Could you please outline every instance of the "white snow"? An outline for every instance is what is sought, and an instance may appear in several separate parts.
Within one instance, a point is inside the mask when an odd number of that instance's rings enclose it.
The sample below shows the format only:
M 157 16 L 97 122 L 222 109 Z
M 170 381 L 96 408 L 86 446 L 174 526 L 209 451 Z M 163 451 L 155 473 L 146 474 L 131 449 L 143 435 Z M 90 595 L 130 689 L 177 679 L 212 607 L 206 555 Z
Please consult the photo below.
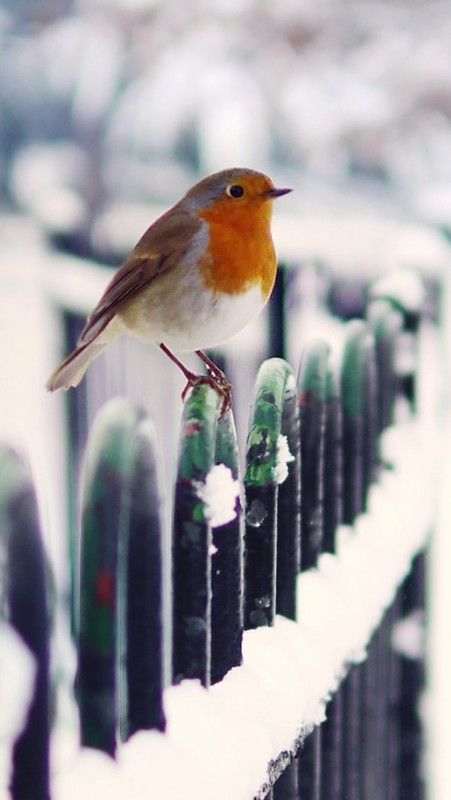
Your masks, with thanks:
M 423 609 L 416 609 L 406 617 L 398 621 L 395 625 L 392 632 L 392 645 L 395 650 L 405 657 L 413 660 L 422 659 L 425 654 L 425 617 Z
M 282 484 L 288 476 L 288 464 L 295 460 L 289 449 L 288 440 L 286 436 L 280 433 L 277 440 L 276 464 L 273 470 L 273 477 L 277 484 Z
M 286 200 L 290 210 L 282 214 L 280 210 L 274 217 L 273 232 L 281 262 L 325 264 L 328 270 L 342 279 L 347 276 L 366 278 L 374 278 L 394 270 L 414 268 L 425 274 L 441 275 L 448 269 L 450 254 L 449 246 L 441 233 L 430 227 L 390 218 L 374 207 L 364 206 L 360 197 L 360 204 L 342 192 L 342 200 L 337 197 L 324 201 L 307 193 L 298 192 Z
M 16 738 L 22 730 L 31 696 L 35 672 L 35 660 L 28 648 L 14 629 L 4 622 L 0 621 L 0 692 L 0 800 L 9 800 L 9 794 L 7 786 L 9 781 L 11 757 L 11 749 Z
M 54 777 L 53 800 L 76 800 L 82 791 L 84 800 L 97 800 L 98 796 L 123 797 L 146 800 L 157 793 L 159 800 L 195 800 L 250 800 L 267 781 L 267 762 L 293 747 L 294 742 L 325 717 L 326 703 L 349 664 L 363 659 L 366 645 L 409 567 L 412 557 L 425 543 L 434 518 L 438 464 L 435 439 L 429 428 L 410 422 L 387 431 L 382 440 L 384 462 L 394 464 L 395 469 L 387 469 L 369 494 L 369 513 L 359 516 L 353 528 L 341 527 L 337 555 L 322 554 L 317 568 L 299 575 L 298 623 L 277 616 L 273 627 L 244 632 L 243 665 L 232 670 L 223 681 L 205 690 L 197 681 L 186 681 L 165 691 L 166 733 L 140 733 L 120 749 L 116 766 L 108 759 L 87 751 L 77 755 L 72 769 Z M 216 506 L 217 487 L 229 486 L 231 498 L 236 496 L 234 482 L 223 464 L 211 471 L 202 491 L 211 504 L 212 521 L 226 518 L 225 510 Z
M 419 311 L 423 305 L 425 300 L 425 289 L 424 284 L 420 276 L 410 269 L 404 269 L 400 270 L 396 270 L 378 280 L 371 288 L 371 297 L 376 298 L 383 297 L 387 297 L 399 302 L 404 309 L 411 311 Z
M 86 159 L 82 151 L 75 144 L 53 143 L 51 144 L 33 144 L 22 149 L 15 159 L 10 178 L 12 191 L 18 203 L 46 228 L 60 232 L 73 229 L 83 223 L 87 214 L 86 203 L 79 190 L 79 182 L 87 171 Z
M 197 494 L 204 504 L 204 513 L 206 518 L 210 523 L 213 528 L 219 527 L 228 523 L 235 519 L 236 515 L 236 501 L 239 495 L 240 489 L 240 485 L 238 481 L 234 479 L 230 468 L 221 463 L 212 467 L 206 477 L 205 482 L 195 482 L 195 486 Z
M 76 798 L 99 798 L 107 797 L 111 800 L 120 800 L 120 795 L 122 781 L 118 780 L 119 772 L 115 763 L 110 757 L 99 751 L 86 748 L 73 758 L 72 764 L 62 773 L 54 776 L 53 785 L 53 796 L 61 800 L 76 800 Z

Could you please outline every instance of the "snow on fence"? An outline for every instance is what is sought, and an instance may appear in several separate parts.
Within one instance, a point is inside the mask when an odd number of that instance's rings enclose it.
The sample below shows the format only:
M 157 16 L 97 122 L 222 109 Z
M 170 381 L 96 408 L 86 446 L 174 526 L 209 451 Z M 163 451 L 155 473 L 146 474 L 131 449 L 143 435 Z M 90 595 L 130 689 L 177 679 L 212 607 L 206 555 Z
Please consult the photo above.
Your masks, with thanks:
M 408 325 L 413 349 L 420 316 L 385 297 L 370 301 L 366 319 L 343 323 L 339 348 L 316 338 L 305 347 L 296 376 L 287 362 L 275 357 L 262 363 L 256 380 L 247 441 L 244 479 L 240 477 L 238 446 L 231 412 L 218 420 L 219 398 L 208 386 L 195 387 L 186 401 L 182 418 L 174 505 L 171 577 L 164 568 L 161 473 L 155 430 L 147 414 L 128 401 L 114 398 L 101 409 L 90 432 L 84 473 L 80 548 L 74 567 L 72 617 L 77 649 L 75 692 L 82 746 L 60 771 L 49 766 L 52 740 L 48 722 L 51 691 L 49 667 L 51 591 L 31 481 L 19 456 L 9 449 L 1 450 L 0 515 L 2 640 L 18 635 L 32 655 L 16 661 L 23 681 L 22 695 L 33 697 L 27 714 L 23 709 L 0 726 L 2 755 L 14 800 L 62 800 L 99 798 L 241 800 L 256 798 L 323 800 L 392 800 L 423 796 L 421 732 L 417 707 L 423 684 L 423 660 L 415 643 L 423 607 L 424 548 L 433 520 L 431 479 L 433 446 L 415 413 L 415 379 L 398 376 L 398 345 Z M 165 664 L 170 662 L 171 679 L 165 688 Z

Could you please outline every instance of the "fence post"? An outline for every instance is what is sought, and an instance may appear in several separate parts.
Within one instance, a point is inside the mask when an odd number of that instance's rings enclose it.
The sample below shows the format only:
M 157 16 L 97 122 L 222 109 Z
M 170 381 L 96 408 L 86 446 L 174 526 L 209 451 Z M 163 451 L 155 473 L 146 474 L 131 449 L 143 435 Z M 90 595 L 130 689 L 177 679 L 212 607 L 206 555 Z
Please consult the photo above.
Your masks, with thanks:
M 157 729 L 162 731 L 166 728 L 163 707 L 163 582 L 161 510 L 162 502 L 158 474 L 160 466 L 156 456 L 156 432 L 150 419 L 146 417 L 138 421 L 135 433 L 135 447 L 131 483 L 126 588 L 126 694 L 124 730 L 126 738 L 139 730 Z
M 341 390 L 343 414 L 343 466 L 344 488 L 343 521 L 351 526 L 358 514 L 364 511 L 370 482 L 374 478 L 377 452 L 377 377 L 373 335 L 365 323 L 358 319 L 347 323 L 347 334 L 343 356 L 341 374 Z M 343 790 L 347 800 L 359 800 L 367 797 L 368 785 L 368 768 L 374 761 L 369 735 L 373 729 L 374 708 L 376 701 L 369 690 L 375 681 L 370 666 L 363 675 L 360 666 L 353 666 L 343 684 L 344 700 L 344 751 Z
M 325 342 L 318 340 L 307 346 L 301 359 L 298 375 L 301 423 L 301 486 L 302 490 L 301 507 L 301 566 L 302 570 L 315 566 L 323 544 L 324 500 L 324 456 L 326 425 L 326 403 L 329 348 Z
M 376 740 L 379 747 L 374 747 L 368 741 L 368 750 L 374 753 L 380 776 L 378 792 L 384 792 L 388 800 L 396 800 L 399 794 L 399 766 L 400 740 L 399 712 L 401 667 L 399 654 L 394 651 L 391 640 L 394 626 L 400 617 L 402 589 L 400 589 L 379 627 L 369 648 L 368 659 L 374 663 L 375 679 L 372 686 L 367 687 L 368 693 L 376 692 L 379 699 L 375 712 Z M 370 301 L 367 311 L 367 318 L 375 339 L 375 350 L 378 378 L 378 414 L 377 425 L 379 433 L 394 422 L 395 402 L 401 388 L 400 377 L 397 372 L 396 360 L 403 320 L 401 312 L 386 298 L 377 298 Z M 369 770 L 367 782 L 369 787 L 375 781 Z M 372 705 L 370 696 L 367 700 L 367 706 Z M 370 792 L 372 788 L 368 788 L 366 794 Z
M 394 309 L 388 300 L 372 300 L 369 305 L 367 313 L 367 318 L 375 340 L 375 353 L 377 366 L 378 382 L 377 428 L 379 433 L 393 422 L 395 400 L 399 389 L 399 378 L 397 374 L 395 361 L 398 338 L 402 328 L 402 317 L 400 312 Z
M 290 459 L 286 463 L 286 478 L 279 484 L 278 493 L 277 520 L 277 569 L 276 592 L 276 612 L 290 619 L 296 619 L 297 603 L 297 577 L 300 569 L 301 557 L 301 455 L 300 420 L 298 397 L 294 376 L 289 373 L 285 382 L 281 424 L 281 443 L 286 447 Z
M 219 478 L 218 487 L 222 493 L 230 492 L 228 507 L 219 523 L 212 531 L 212 598 L 211 621 L 211 682 L 215 683 L 222 679 L 231 668 L 240 665 L 242 658 L 243 608 L 243 548 L 244 522 L 239 487 L 239 455 L 235 427 L 232 415 L 229 411 L 218 423 L 216 436 L 215 465 Z
M 347 338 L 343 356 L 341 375 L 341 391 L 343 410 L 343 451 L 344 497 L 343 518 L 344 524 L 352 524 L 358 514 L 364 510 L 369 485 L 375 474 L 377 425 L 376 421 L 377 385 L 376 365 L 374 351 L 374 340 L 367 325 L 358 319 L 347 323 Z
M 36 498 L 28 470 L 21 458 L 15 451 L 3 446 L 0 450 L 0 546 L 2 553 L 4 587 L 0 587 L 0 599 L 3 606 L 0 610 L 23 640 L 33 655 L 36 663 L 36 674 L 33 694 L 25 725 L 14 745 L 11 783 L 10 787 L 14 800 L 49 800 L 49 728 L 50 720 L 49 697 L 49 655 L 50 611 L 47 587 L 48 567 L 42 543 Z
M 326 427 L 324 448 L 324 496 L 323 551 L 332 553 L 336 553 L 336 545 L 335 536 L 337 528 L 341 524 L 343 516 L 343 418 L 338 376 L 331 367 L 326 377 Z
M 114 756 L 116 748 L 116 732 L 119 715 L 117 678 L 118 646 L 118 599 L 121 588 L 118 581 L 119 543 L 125 541 L 130 495 L 130 482 L 134 448 L 133 433 L 137 418 L 136 411 L 126 401 L 113 400 L 104 407 L 95 420 L 88 443 L 84 481 L 80 566 L 77 691 L 80 711 L 82 745 L 100 749 Z
M 296 465 L 296 457 L 289 450 L 287 437 L 282 432 L 282 422 L 284 402 L 292 394 L 294 378 L 290 367 L 284 360 L 273 358 L 264 362 L 257 375 L 247 443 L 245 486 L 246 497 L 245 564 L 245 609 L 244 620 L 245 628 L 253 628 L 273 623 L 276 606 L 277 505 L 279 485 L 285 481 L 289 474 L 289 464 Z M 294 543 L 289 550 L 295 553 L 299 545 Z
M 305 570 L 316 566 L 319 555 L 323 546 L 324 530 L 325 468 L 326 419 L 327 409 L 327 381 L 329 369 L 329 347 L 323 340 L 314 340 L 305 349 L 300 362 L 298 374 L 298 385 L 300 406 L 301 450 L 301 569 Z M 322 730 L 318 726 L 307 738 L 300 752 L 299 759 L 299 782 L 301 793 L 310 800 L 319 800 L 321 789 Z
M 211 683 L 211 547 L 212 543 L 211 524 L 202 495 L 207 485 L 207 478 L 215 462 L 216 434 L 220 400 L 217 392 L 205 385 L 193 388 L 183 410 L 175 499 L 173 542 L 173 659 L 172 663 L 173 681 L 177 683 L 185 678 L 198 678 L 206 687 Z
M 160 501 L 155 476 L 154 435 L 150 424 L 139 410 L 125 400 L 115 399 L 106 404 L 96 419 L 88 443 L 84 486 L 80 567 L 77 692 L 80 711 L 82 744 L 115 754 L 118 723 L 124 738 L 140 728 L 165 727 L 161 704 L 162 676 L 161 609 L 162 601 L 159 509 Z
M 326 426 L 324 448 L 324 494 L 323 544 L 322 551 L 336 554 L 336 531 L 342 520 L 343 510 L 343 442 L 341 398 L 338 377 L 334 369 L 330 366 L 326 378 Z M 343 748 L 343 687 L 338 687 L 337 691 L 329 701 L 326 710 L 326 719 L 322 727 L 321 800 L 342 800 L 343 772 L 342 756 Z

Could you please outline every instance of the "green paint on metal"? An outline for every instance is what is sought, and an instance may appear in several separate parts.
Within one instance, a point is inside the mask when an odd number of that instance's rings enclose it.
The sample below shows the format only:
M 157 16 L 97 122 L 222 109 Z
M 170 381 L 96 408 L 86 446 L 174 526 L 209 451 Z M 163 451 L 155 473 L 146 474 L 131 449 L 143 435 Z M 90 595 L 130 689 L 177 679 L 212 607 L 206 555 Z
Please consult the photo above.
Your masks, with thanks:
M 174 514 L 173 560 L 174 580 L 173 609 L 173 677 L 176 682 L 185 677 L 197 678 L 207 687 L 210 681 L 211 646 L 210 635 L 211 595 L 211 526 L 204 503 L 199 496 L 199 486 L 205 482 L 208 474 L 215 463 L 216 437 L 221 400 L 217 392 L 208 385 L 199 385 L 191 391 L 185 404 L 182 419 Z
M 340 395 L 339 379 L 335 371 L 329 368 L 327 372 L 326 379 L 326 400 L 332 400 L 337 399 Z
M 383 300 L 374 300 L 369 304 L 367 316 L 376 340 L 389 340 L 391 343 L 399 333 L 402 327 L 402 316 L 400 311 L 395 310 L 390 302 Z
M 115 399 L 106 404 L 96 417 L 88 443 L 84 484 L 80 565 L 78 698 L 80 705 L 82 743 L 105 751 L 113 755 L 115 751 L 117 725 L 120 719 L 123 731 L 127 712 L 125 700 L 125 666 L 127 655 L 127 589 L 128 541 L 132 482 L 140 450 L 139 426 L 142 420 L 142 412 L 125 399 Z
M 104 562 L 105 550 L 104 545 L 105 531 L 101 530 L 104 502 L 111 503 L 112 486 L 115 493 L 120 516 L 117 521 L 118 531 L 118 541 L 125 540 L 124 529 L 127 518 L 127 497 L 136 449 L 136 440 L 133 434 L 138 420 L 137 410 L 125 400 L 114 399 L 104 407 L 95 420 L 88 445 L 85 471 L 82 522 L 81 564 L 80 587 L 80 634 L 86 645 L 94 647 L 97 652 L 107 652 L 115 645 L 116 629 L 116 613 L 117 573 L 110 574 Z
M 341 391 L 344 414 L 355 418 L 365 412 L 365 392 L 361 390 L 366 380 L 369 354 L 374 345 L 374 341 L 367 324 L 359 320 L 353 320 L 347 324 L 347 335 L 342 364 L 341 383 Z
M 327 379 L 329 355 L 330 355 L 330 347 L 324 340 L 315 340 L 305 349 L 300 363 L 298 381 L 301 398 L 303 393 L 312 393 L 321 402 L 325 400 L 327 396 L 327 389 L 328 383 Z
M 216 391 L 207 385 L 199 385 L 192 390 L 185 404 L 183 413 L 180 445 L 178 478 L 190 480 L 198 478 L 202 473 L 206 474 L 210 469 L 214 459 L 216 431 L 221 399 Z
M 277 358 L 272 358 L 264 362 L 261 366 L 257 376 L 249 430 L 247 442 L 247 467 L 245 477 L 245 486 L 264 486 L 274 484 L 277 465 L 277 452 L 278 438 L 280 434 L 285 392 L 295 385 L 294 378 L 290 365 L 284 360 Z
M 234 475 L 238 473 L 239 456 L 236 433 L 234 421 L 231 412 L 227 412 L 219 421 L 217 428 L 216 437 L 215 462 L 218 464 L 223 464 L 231 470 Z

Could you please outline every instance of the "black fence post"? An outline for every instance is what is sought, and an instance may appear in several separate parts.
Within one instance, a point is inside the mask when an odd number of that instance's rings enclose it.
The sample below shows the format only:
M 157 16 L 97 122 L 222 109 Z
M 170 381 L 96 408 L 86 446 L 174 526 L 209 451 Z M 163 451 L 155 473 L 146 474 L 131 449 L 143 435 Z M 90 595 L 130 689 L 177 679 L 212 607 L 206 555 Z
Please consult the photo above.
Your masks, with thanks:
M 344 486 L 343 521 L 351 526 L 357 516 L 365 509 L 369 485 L 374 476 L 377 452 L 377 378 L 373 338 L 365 322 L 356 320 L 347 324 L 347 336 L 343 356 L 341 376 L 341 390 L 343 413 L 343 466 Z M 369 738 L 370 726 L 363 726 L 362 705 L 364 694 L 363 677 L 360 666 L 353 666 L 344 682 L 344 739 L 343 764 L 344 796 L 349 800 L 362 800 L 362 788 L 365 784 L 364 770 L 365 756 L 371 747 Z M 365 719 L 369 722 L 369 709 L 365 708 Z M 371 700 L 366 693 L 366 700 Z
M 286 462 L 286 476 L 279 484 L 277 514 L 277 565 L 276 588 L 276 612 L 295 621 L 297 612 L 297 580 L 301 562 L 301 446 L 300 431 L 300 418 L 297 391 L 294 376 L 289 375 L 285 383 L 279 445 L 279 458 L 283 447 L 290 460 Z
M 138 421 L 135 433 L 135 449 L 130 486 L 126 591 L 126 666 L 125 670 L 126 690 L 124 736 L 128 737 L 140 730 L 156 729 L 162 731 L 166 728 L 163 706 L 163 688 L 164 684 L 163 667 L 164 660 L 163 645 L 163 593 L 162 532 L 161 509 L 162 501 L 158 474 L 160 466 L 156 456 L 156 432 L 150 419 L 146 417 Z
M 88 442 L 83 498 L 78 635 L 78 664 L 76 688 L 80 712 L 82 745 L 93 747 L 115 756 L 118 731 L 123 738 L 142 728 L 164 728 L 162 705 L 163 662 L 161 625 L 162 593 L 160 502 L 155 476 L 154 436 L 150 424 L 139 410 L 125 400 L 117 399 L 107 403 L 97 417 Z
M 298 385 L 300 409 L 301 455 L 301 569 L 305 570 L 316 566 L 319 555 L 323 546 L 324 525 L 325 473 L 325 457 L 327 407 L 327 396 L 329 364 L 329 346 L 321 340 L 315 340 L 306 347 L 302 356 L 298 373 Z M 299 783 L 301 796 L 313 800 L 320 800 L 321 787 L 322 729 L 318 726 L 306 739 L 299 753 Z
M 20 456 L 9 447 L 1 447 L 0 452 L 0 548 L 3 562 L 0 574 L 0 612 L 10 623 L 34 656 L 36 669 L 33 692 L 24 727 L 13 746 L 10 788 L 14 800 L 49 800 L 49 733 L 50 719 L 49 696 L 49 657 L 50 611 L 47 582 L 48 568 L 41 537 L 36 498 L 28 470 Z
M 324 449 L 324 491 L 323 552 L 336 553 L 336 533 L 343 517 L 343 431 L 341 398 L 338 377 L 333 369 L 329 368 L 326 381 L 326 427 Z M 326 719 L 322 726 L 321 794 L 321 800 L 343 800 L 343 765 L 342 761 L 343 745 L 343 690 L 340 685 L 326 707 Z
M 364 800 L 379 797 L 381 792 L 390 800 L 398 799 L 399 785 L 398 776 L 400 730 L 398 709 L 400 686 L 400 673 L 399 656 L 393 649 L 391 642 L 393 629 L 400 615 L 399 590 L 392 604 L 385 614 L 369 645 L 366 669 L 366 704 L 373 719 L 374 736 L 367 735 L 366 783 Z M 379 435 L 395 421 L 395 404 L 401 388 L 400 378 L 397 372 L 397 355 L 402 327 L 402 313 L 386 299 L 371 299 L 367 311 L 367 319 L 374 337 L 378 380 L 377 405 L 377 427 Z M 373 710 L 373 694 L 378 697 L 378 703 Z M 374 787 L 377 782 L 377 794 Z
M 276 586 L 276 612 L 295 621 L 297 614 L 297 580 L 300 569 L 301 555 L 301 455 L 300 418 L 296 383 L 293 375 L 289 374 L 285 382 L 281 426 L 280 441 L 289 454 L 290 459 L 286 464 L 286 477 L 279 485 L 277 511 L 277 563 Z M 288 765 L 275 783 L 273 790 L 274 800 L 289 800 L 297 798 L 299 789 L 298 760 L 297 755 Z
M 228 491 L 232 490 L 228 509 L 222 519 L 217 520 L 220 524 L 212 529 L 212 598 L 211 621 L 211 684 L 220 681 L 232 667 L 241 665 L 242 657 L 243 610 L 243 571 L 244 521 L 239 488 L 239 458 L 235 427 L 231 412 L 219 420 L 217 428 L 215 454 L 215 468 L 220 470 L 228 486 Z
M 374 300 L 368 305 L 367 318 L 374 337 L 378 379 L 377 424 L 378 434 L 394 422 L 394 411 L 395 401 L 400 389 L 400 384 L 396 369 L 396 352 L 402 325 L 402 317 L 399 311 L 395 310 L 387 300 Z
M 119 593 L 118 568 L 120 540 L 124 541 L 124 527 L 127 523 L 127 514 L 129 503 L 129 484 L 132 467 L 132 441 L 137 412 L 124 401 L 110 401 L 98 415 L 92 429 L 87 448 L 83 495 L 78 628 L 78 665 L 76 685 L 80 714 L 82 745 L 99 749 L 113 756 L 116 751 L 116 737 L 119 718 L 117 665 L 118 661 L 118 599 Z
M 289 386 L 294 380 L 289 364 L 279 359 L 269 359 L 262 364 L 257 377 L 247 444 L 245 484 L 246 500 L 245 565 L 245 609 L 244 620 L 245 628 L 253 628 L 273 624 L 276 607 L 277 559 L 277 507 L 279 486 L 289 475 L 289 463 L 296 464 L 296 457 L 288 450 L 288 439 L 281 433 L 283 409 L 286 393 L 291 391 Z
M 357 515 L 364 511 L 370 482 L 374 479 L 377 460 L 377 377 L 373 335 L 363 321 L 355 320 L 347 324 L 347 338 L 343 356 L 341 376 L 341 391 L 343 410 L 343 472 L 344 476 L 343 509 L 343 523 L 352 525 Z
M 201 496 L 202 488 L 206 486 L 207 477 L 215 463 L 216 433 L 220 402 L 217 392 L 204 384 L 192 390 L 183 410 L 178 470 L 175 494 L 173 545 L 173 659 L 172 663 L 173 681 L 177 683 L 185 678 L 198 678 L 206 687 L 211 683 L 211 606 L 212 602 L 211 569 L 212 525 Z

